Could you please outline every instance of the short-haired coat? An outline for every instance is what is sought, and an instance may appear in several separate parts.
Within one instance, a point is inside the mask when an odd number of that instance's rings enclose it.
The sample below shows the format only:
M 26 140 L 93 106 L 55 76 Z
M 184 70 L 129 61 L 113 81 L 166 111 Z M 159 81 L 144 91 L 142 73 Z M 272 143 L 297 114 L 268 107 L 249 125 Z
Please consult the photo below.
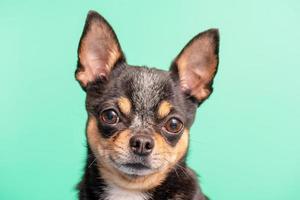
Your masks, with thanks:
M 87 17 L 86 22 L 80 41 L 78 49 L 78 63 L 75 75 L 77 80 L 86 93 L 86 106 L 88 117 L 86 128 L 87 146 L 87 160 L 84 175 L 78 187 L 80 200 L 207 200 L 206 196 L 202 193 L 195 174 L 186 164 L 186 156 L 189 144 L 189 130 L 194 120 L 197 107 L 209 97 L 212 92 L 213 79 L 217 71 L 218 61 L 219 33 L 217 29 L 210 29 L 195 36 L 183 49 L 171 64 L 169 72 L 144 66 L 140 67 L 127 64 L 124 54 L 113 30 L 104 18 L 94 11 L 90 11 Z

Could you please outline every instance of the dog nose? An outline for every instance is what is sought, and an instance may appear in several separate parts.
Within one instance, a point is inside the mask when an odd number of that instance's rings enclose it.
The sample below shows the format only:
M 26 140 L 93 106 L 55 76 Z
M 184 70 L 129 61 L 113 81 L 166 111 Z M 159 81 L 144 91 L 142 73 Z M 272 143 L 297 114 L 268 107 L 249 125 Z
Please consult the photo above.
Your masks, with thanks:
M 154 140 L 149 136 L 140 135 L 136 135 L 131 138 L 129 144 L 130 142 L 130 147 L 134 154 L 141 156 L 145 156 L 149 155 L 152 151 L 154 147 Z

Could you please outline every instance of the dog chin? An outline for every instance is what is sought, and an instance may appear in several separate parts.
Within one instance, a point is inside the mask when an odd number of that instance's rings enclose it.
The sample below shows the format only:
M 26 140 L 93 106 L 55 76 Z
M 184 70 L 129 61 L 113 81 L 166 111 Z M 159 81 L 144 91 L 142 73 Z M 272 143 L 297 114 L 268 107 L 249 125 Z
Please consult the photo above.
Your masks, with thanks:
M 120 172 L 126 175 L 131 176 L 146 176 L 155 173 L 155 170 L 154 170 L 149 167 L 141 165 L 143 164 L 137 163 L 120 164 L 111 159 L 111 162 L 114 168 L 118 170 Z
M 151 174 L 154 173 L 153 170 L 149 169 L 137 169 L 129 167 L 122 165 L 119 168 L 118 166 L 118 170 L 127 175 L 134 176 L 146 176 Z

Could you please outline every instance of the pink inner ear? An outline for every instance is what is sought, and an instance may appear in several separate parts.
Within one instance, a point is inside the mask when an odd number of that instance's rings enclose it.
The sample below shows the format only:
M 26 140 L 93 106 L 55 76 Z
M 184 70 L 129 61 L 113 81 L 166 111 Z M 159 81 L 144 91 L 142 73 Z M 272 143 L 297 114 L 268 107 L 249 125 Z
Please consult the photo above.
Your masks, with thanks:
M 85 67 L 82 68 L 82 71 L 78 72 L 77 76 L 76 76 L 79 81 L 85 86 L 86 86 L 88 82 L 92 82 L 94 80 L 98 77 L 107 77 L 108 73 L 108 70 L 106 65 L 104 59 L 94 54 L 90 54 L 86 52 L 86 55 L 85 55 L 80 54 L 81 65 Z
M 206 84 L 203 78 L 202 76 L 201 78 L 201 74 L 190 71 L 183 74 L 182 75 L 181 82 L 181 86 L 184 92 L 189 94 L 199 100 L 202 100 L 209 96 L 210 92 L 206 87 L 205 89 Z
M 88 83 L 93 81 L 99 77 L 102 77 L 103 79 L 107 79 L 112 69 L 116 63 L 123 55 L 118 42 L 116 38 L 115 34 L 108 23 L 98 14 L 91 16 L 88 15 L 86 24 L 80 44 L 79 49 L 78 55 L 79 57 L 80 67 L 77 71 L 76 78 L 84 88 Z
M 216 47 L 217 49 L 215 38 L 217 33 L 212 30 L 200 34 L 193 39 L 183 50 L 175 61 L 177 67 L 180 80 L 181 86 L 184 92 L 188 93 L 193 96 L 200 101 L 204 100 L 206 98 L 210 95 L 211 91 L 210 84 L 215 74 L 217 68 L 218 58 L 217 60 Z

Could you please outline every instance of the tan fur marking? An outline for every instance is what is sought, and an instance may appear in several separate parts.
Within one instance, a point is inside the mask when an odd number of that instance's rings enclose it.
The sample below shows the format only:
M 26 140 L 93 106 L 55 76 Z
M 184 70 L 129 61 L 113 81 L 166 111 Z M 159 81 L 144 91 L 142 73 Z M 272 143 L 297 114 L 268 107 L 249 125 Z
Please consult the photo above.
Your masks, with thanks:
M 122 188 L 130 190 L 143 192 L 153 188 L 159 185 L 164 180 L 166 176 L 166 172 L 159 172 L 146 176 L 133 178 L 120 173 L 120 172 L 111 167 L 107 167 L 99 166 L 99 169 L 101 172 L 102 177 L 107 181 L 117 185 Z
M 88 142 L 90 146 L 93 151 L 93 152 L 97 152 L 97 147 L 98 145 L 102 147 L 102 139 L 98 133 L 97 124 L 96 118 L 92 116 L 89 116 L 88 120 L 87 131 L 87 136 Z M 97 158 L 98 154 L 98 153 L 96 153 L 95 155 Z
M 170 103 L 170 102 L 164 100 L 164 101 L 161 102 L 159 106 L 158 113 L 157 111 L 159 118 L 163 118 L 165 117 L 170 113 L 172 106 Z
M 139 191 L 145 191 L 153 188 L 159 185 L 166 177 L 168 173 L 184 155 L 186 153 L 188 146 L 189 131 L 186 128 L 183 133 L 183 134 L 178 142 L 175 147 L 171 147 L 160 134 L 156 133 L 154 134 L 155 146 L 153 154 L 159 154 L 161 159 L 166 163 L 160 170 L 155 173 L 145 176 L 141 177 L 133 178 L 122 173 L 115 169 L 110 163 L 109 156 L 111 156 L 115 159 L 118 159 L 120 147 L 123 147 L 123 152 L 126 148 L 129 143 L 130 135 L 130 130 L 126 130 L 114 137 L 108 139 L 104 139 L 98 131 L 96 118 L 92 116 L 89 116 L 87 130 L 87 135 L 89 144 L 97 160 L 101 160 L 98 165 L 98 169 L 100 170 L 102 176 L 105 180 L 125 189 Z
M 131 108 L 132 107 L 131 103 L 129 99 L 125 97 L 120 97 L 118 100 L 118 105 L 120 109 L 123 114 L 128 115 L 130 114 Z
M 155 146 L 156 146 L 153 153 L 159 153 L 167 163 L 167 166 L 168 170 L 172 169 L 177 162 L 182 158 L 187 151 L 188 147 L 188 143 L 189 133 L 188 129 L 185 129 L 181 137 L 175 147 L 173 147 L 166 143 L 165 139 L 159 134 L 155 134 Z
M 126 130 L 121 133 L 115 138 L 104 139 L 98 131 L 96 118 L 92 116 L 89 116 L 87 130 L 87 135 L 89 144 L 97 160 L 101 160 L 98 165 L 98 169 L 99 169 L 104 180 L 112 183 L 116 185 L 125 189 L 139 191 L 145 191 L 153 188 L 159 185 L 165 178 L 169 170 L 168 166 L 161 170 L 155 173 L 146 176 L 134 178 L 126 175 L 122 173 L 117 170 L 110 164 L 109 155 L 117 159 L 118 153 L 120 146 L 125 148 L 129 144 L 130 132 L 129 130 Z

